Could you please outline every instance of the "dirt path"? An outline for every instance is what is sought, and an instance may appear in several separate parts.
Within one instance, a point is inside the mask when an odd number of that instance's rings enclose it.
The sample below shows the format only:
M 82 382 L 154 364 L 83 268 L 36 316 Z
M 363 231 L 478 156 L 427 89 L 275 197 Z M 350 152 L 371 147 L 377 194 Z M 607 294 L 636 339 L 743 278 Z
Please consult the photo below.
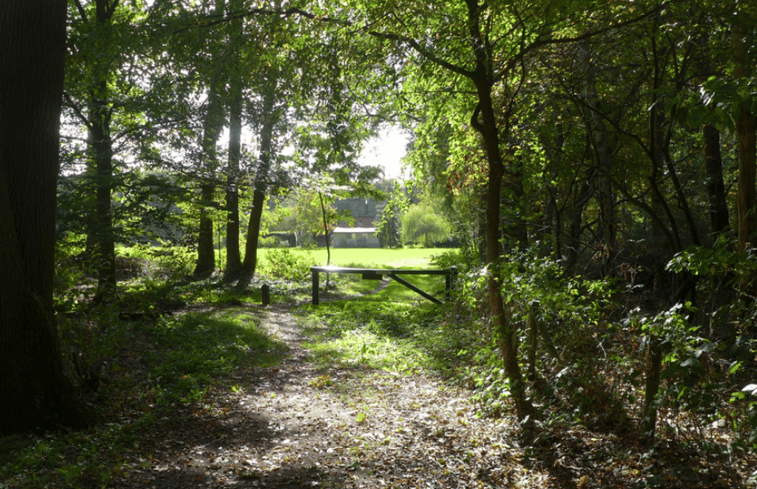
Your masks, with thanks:
M 388 487 L 409 488 L 547 487 L 548 473 L 534 470 L 524 471 L 518 462 L 522 454 L 507 421 L 478 420 L 464 393 L 448 388 L 432 374 L 422 372 L 407 376 L 353 366 L 323 372 L 314 364 L 301 344 L 304 338 L 290 307 L 277 306 L 258 312 L 269 333 L 288 345 L 289 357 L 277 367 L 237 373 L 238 387 L 234 393 L 209 392 L 201 405 L 190 406 L 171 418 L 160 420 L 161 429 L 140 442 L 149 444 L 150 457 L 125 464 L 124 476 L 111 482 L 111 488 L 209 488 L 224 487 L 257 488 L 331 487 L 358 488 Z

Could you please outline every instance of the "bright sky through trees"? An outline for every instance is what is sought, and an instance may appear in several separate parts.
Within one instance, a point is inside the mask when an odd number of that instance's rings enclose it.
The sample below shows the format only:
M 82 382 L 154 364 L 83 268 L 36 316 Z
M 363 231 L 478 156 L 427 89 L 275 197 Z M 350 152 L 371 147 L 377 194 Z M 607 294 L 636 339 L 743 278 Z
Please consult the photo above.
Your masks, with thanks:
M 402 167 L 402 160 L 407 153 L 406 148 L 409 140 L 408 136 L 399 129 L 391 126 L 381 130 L 379 136 L 366 142 L 365 146 L 359 160 L 362 165 L 381 166 L 385 172 L 385 178 L 390 179 L 404 179 L 408 178 L 408 172 Z

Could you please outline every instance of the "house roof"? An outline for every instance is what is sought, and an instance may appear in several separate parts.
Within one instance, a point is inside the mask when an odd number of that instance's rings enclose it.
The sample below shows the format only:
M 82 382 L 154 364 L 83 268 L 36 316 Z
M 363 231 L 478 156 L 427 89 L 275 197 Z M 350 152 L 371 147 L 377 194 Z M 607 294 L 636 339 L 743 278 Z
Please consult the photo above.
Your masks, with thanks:
M 352 228 L 348 227 L 336 227 L 332 232 L 335 234 L 375 234 L 377 231 L 375 227 L 356 227 Z

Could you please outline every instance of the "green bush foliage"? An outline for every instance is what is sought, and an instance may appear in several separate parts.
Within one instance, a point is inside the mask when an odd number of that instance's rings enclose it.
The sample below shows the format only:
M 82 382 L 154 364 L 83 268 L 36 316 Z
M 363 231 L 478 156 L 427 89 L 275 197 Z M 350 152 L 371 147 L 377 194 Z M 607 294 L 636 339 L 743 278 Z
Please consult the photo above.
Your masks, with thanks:
M 184 247 L 167 245 L 155 246 L 139 244 L 129 247 L 117 247 L 117 264 L 121 265 L 119 272 L 129 277 L 140 277 L 155 280 L 178 280 L 191 274 L 193 269 L 196 258 L 196 253 Z
M 259 269 L 260 274 L 275 280 L 285 280 L 295 282 L 300 282 L 308 280 L 311 275 L 310 268 L 314 263 L 312 254 L 306 251 L 298 250 L 296 251 L 286 248 L 267 250 L 261 261 Z
M 408 210 L 402 217 L 402 239 L 403 243 L 417 243 L 427 247 L 433 246 L 434 243 L 443 241 L 449 237 L 451 230 L 450 225 L 445 217 L 435 212 L 429 207 L 417 205 L 409 206 Z

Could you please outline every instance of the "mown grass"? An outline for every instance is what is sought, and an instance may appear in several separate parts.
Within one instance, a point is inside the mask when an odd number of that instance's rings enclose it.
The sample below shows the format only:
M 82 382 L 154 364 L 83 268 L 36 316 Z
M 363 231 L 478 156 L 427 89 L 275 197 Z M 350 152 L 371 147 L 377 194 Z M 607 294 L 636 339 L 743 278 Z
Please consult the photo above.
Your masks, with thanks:
M 462 357 L 468 354 L 475 332 L 455 321 L 452 306 L 427 303 L 366 301 L 362 299 L 355 301 L 335 301 L 324 305 L 303 307 L 308 311 L 303 321 L 310 339 L 306 344 L 314 360 L 324 369 L 357 367 L 366 370 L 386 371 L 394 374 L 407 375 L 423 371 L 439 373 L 444 377 L 453 377 L 461 366 Z
M 448 250 L 439 248 L 409 248 L 391 249 L 369 248 L 332 248 L 331 253 L 331 264 L 337 266 L 356 266 L 367 268 L 432 268 L 431 261 L 434 256 Z M 317 265 L 325 265 L 327 260 L 327 252 L 325 248 L 310 251 Z
M 405 249 L 340 249 L 332 250 L 331 265 L 357 268 L 426 269 L 437 269 L 432 263 L 433 257 L 445 251 L 444 249 L 424 248 L 409 248 Z M 363 280 L 360 275 L 352 274 L 331 274 L 330 278 L 335 289 L 348 295 L 361 294 L 367 294 L 382 285 L 378 280 Z M 420 295 L 392 279 L 391 282 L 379 292 L 361 297 L 359 301 L 387 302 L 426 301 Z M 441 299 L 444 295 L 445 287 L 445 277 L 438 275 L 403 275 L 404 279 L 423 290 Z M 312 253 L 314 259 L 326 264 L 326 251 L 320 249 Z M 321 282 L 325 284 L 325 278 L 321 277 Z

